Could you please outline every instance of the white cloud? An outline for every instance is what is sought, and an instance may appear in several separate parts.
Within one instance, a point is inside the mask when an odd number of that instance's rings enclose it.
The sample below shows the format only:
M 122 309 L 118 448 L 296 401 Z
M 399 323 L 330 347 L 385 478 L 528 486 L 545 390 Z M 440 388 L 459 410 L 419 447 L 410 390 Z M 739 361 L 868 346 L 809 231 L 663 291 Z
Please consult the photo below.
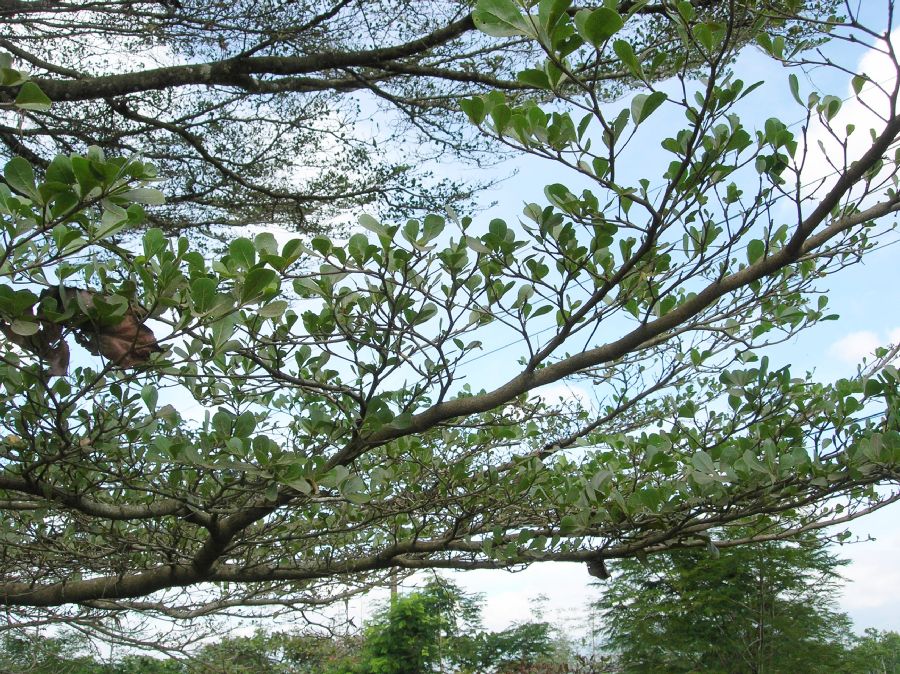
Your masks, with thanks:
M 879 334 L 868 330 L 852 332 L 830 345 L 828 352 L 832 358 L 848 363 L 857 364 L 861 362 L 863 358 L 872 358 L 876 348 L 900 342 L 900 327 L 889 330 L 886 334 Z
M 855 522 L 850 526 L 851 531 L 862 538 L 872 536 L 874 540 L 850 545 L 836 546 L 832 549 L 838 556 L 850 560 L 851 564 L 841 569 L 841 574 L 849 581 L 840 594 L 839 600 L 842 610 L 846 610 L 854 621 L 856 631 L 860 632 L 867 627 L 896 630 L 898 622 L 897 608 L 900 604 L 900 566 L 897 562 L 900 557 L 900 533 L 897 529 L 898 506 L 894 504 L 886 507 Z
M 588 391 L 578 386 L 561 382 L 540 387 L 533 392 L 533 397 L 538 397 L 548 404 L 552 404 L 576 402 L 585 407 L 591 407 L 593 403 L 592 398 Z
M 876 333 L 869 331 L 857 331 L 849 334 L 832 344 L 829 348 L 829 354 L 834 358 L 851 363 L 858 363 L 865 357 L 870 357 L 874 352 L 876 348 L 882 344 L 882 342 Z

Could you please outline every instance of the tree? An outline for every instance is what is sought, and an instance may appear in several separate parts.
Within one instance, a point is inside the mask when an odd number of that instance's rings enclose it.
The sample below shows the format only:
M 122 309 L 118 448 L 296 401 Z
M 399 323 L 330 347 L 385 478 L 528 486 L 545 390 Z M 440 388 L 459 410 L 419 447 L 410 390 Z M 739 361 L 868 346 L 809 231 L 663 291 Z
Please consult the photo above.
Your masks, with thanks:
M 255 674 L 259 672 L 271 672 L 275 674 L 319 674 L 332 671 L 331 666 L 358 644 L 353 636 L 338 638 L 273 631 L 258 630 L 251 636 L 229 636 L 207 644 L 193 652 L 189 658 L 164 658 L 132 653 L 116 658 L 108 657 L 104 663 L 92 653 L 86 640 L 76 633 L 67 633 L 61 636 L 30 638 L 20 631 L 17 636 L 5 635 L 0 645 L 0 671 L 11 674 L 188 674 Z
M 320 634 L 302 634 L 295 632 L 269 631 L 257 629 L 254 634 L 247 636 L 229 636 L 207 644 L 180 663 L 173 659 L 159 662 L 161 667 L 169 667 L 185 674 L 252 674 L 258 672 L 270 672 L 274 674 L 318 674 L 336 672 L 333 666 L 359 647 L 358 639 L 352 636 L 339 637 Z M 121 670 L 126 674 L 124 666 L 127 660 L 116 663 L 117 672 Z
M 851 620 L 835 610 L 835 591 L 842 581 L 836 571 L 844 563 L 827 550 L 825 540 L 809 535 L 796 541 L 763 543 L 720 550 L 676 550 L 642 560 L 630 559 L 615 563 L 616 571 L 598 604 L 603 621 L 601 629 L 626 672 L 846 672 Z
M 77 634 L 69 634 L 62 636 L 38 636 L 34 633 L 27 635 L 20 632 L 14 635 L 5 633 L 0 641 L 0 671 L 12 674 L 104 674 L 108 670 L 94 660 L 92 656 L 85 654 L 86 641 Z
M 683 57 L 639 58 L 626 37 L 635 17 L 606 8 L 570 13 L 565 2 L 545 2 L 528 11 L 509 1 L 481 0 L 481 27 L 538 45 L 546 55 L 522 73 L 554 102 L 523 101 L 497 91 L 460 102 L 469 119 L 497 141 L 556 162 L 572 171 L 572 185 L 551 184 L 515 227 L 498 218 L 482 229 L 453 211 L 396 224 L 362 215 L 360 231 L 342 243 L 323 236 L 279 242 L 271 233 L 233 239 L 223 255 L 207 259 L 189 243 L 150 227 L 131 248 L 116 235 L 142 226 L 156 171 L 140 157 L 110 158 L 100 149 L 56 157 L 41 175 L 21 156 L 6 163 L 2 186 L 0 315 L 7 337 L 0 362 L 1 447 L 0 597 L 12 625 L 65 621 L 126 640 L 141 638 L 130 616 L 172 619 L 198 637 L 200 619 L 314 610 L 422 568 L 504 569 L 547 560 L 578 562 L 602 576 L 605 561 L 706 545 L 709 531 L 721 532 L 720 547 L 783 538 L 850 520 L 895 501 L 900 462 L 894 351 L 884 350 L 855 377 L 827 385 L 771 360 L 764 350 L 827 318 L 827 280 L 891 237 L 889 219 L 900 207 L 895 186 L 898 88 L 857 75 L 852 84 L 882 116 L 860 156 L 835 152 L 840 175 L 807 186 L 807 132 L 844 133 L 840 99 L 792 86 L 807 122 L 798 133 L 774 118 L 757 130 L 746 128 L 735 111 L 760 93 L 728 70 L 751 25 L 759 45 L 785 65 L 817 64 L 819 51 L 792 50 L 767 30 L 778 18 L 733 1 L 718 21 L 707 21 L 686 3 L 665 7 Z M 92 345 L 127 325 L 137 340 L 136 321 L 163 351 L 116 362 L 77 351 L 71 333 Z M 600 103 L 593 80 L 570 67 L 585 62 L 608 63 L 644 83 L 645 91 L 611 110 Z M 513 341 L 522 356 L 488 391 L 465 385 L 465 364 Z M 635 140 L 659 133 L 666 157 L 657 176 L 647 160 L 643 178 L 626 181 L 620 163 Z M 597 404 L 555 403 L 533 395 L 537 388 L 564 380 L 592 387 Z M 851 17 L 822 24 L 833 40 L 874 41 L 878 34 Z M 67 376 L 51 376 L 47 363 L 66 343 L 74 350 Z M 648 121 L 664 117 L 684 122 L 674 133 Z M 668 95 L 652 83 L 670 75 Z
M 394 599 L 376 615 L 366 629 L 361 661 L 353 671 L 368 674 L 424 674 L 432 671 L 450 654 L 451 648 L 449 641 L 459 636 L 460 629 L 471 628 L 477 625 L 480 619 L 477 603 L 463 596 L 455 587 L 435 581 L 421 591 Z
M 8 51 L 56 105 L 48 115 L 25 109 L 20 120 L 0 125 L 0 157 L 20 155 L 43 167 L 56 152 L 81 152 L 96 144 L 110 154 L 141 152 L 156 162 L 166 179 L 168 204 L 150 213 L 150 222 L 171 233 L 219 226 L 280 225 L 292 230 L 322 231 L 336 214 L 363 204 L 390 210 L 395 216 L 468 197 L 470 187 L 431 178 L 419 164 L 448 153 L 471 156 L 480 144 L 467 130 L 455 102 L 458 96 L 499 88 L 514 92 L 527 90 L 529 81 L 516 79 L 517 65 L 535 53 L 531 43 L 513 36 L 493 41 L 478 31 L 470 0 L 381 0 L 367 3 L 344 0 L 197 2 L 103 0 L 89 4 L 5 0 L 0 6 L 0 49 Z M 662 5 L 624 1 L 620 9 L 635 12 L 634 49 L 646 57 L 661 53 L 676 28 Z M 606 63 L 602 69 L 581 71 L 612 92 L 618 89 L 622 74 Z M 0 81 L 0 104 L 18 96 L 18 81 Z M 697 10 L 713 16 L 721 13 L 718 2 L 698 0 Z M 777 0 L 765 4 L 775 10 L 793 3 Z
M 551 665 L 556 665 L 552 671 L 562 668 L 566 663 L 553 663 L 557 648 L 553 638 L 553 628 L 548 622 L 524 622 L 510 627 L 502 631 L 485 633 L 481 638 L 477 648 L 472 649 L 474 657 L 469 660 L 471 672 L 497 672 L 501 674 L 535 672 L 551 672 Z
M 852 666 L 852 671 L 862 674 L 887 674 L 900 671 L 900 634 L 890 631 L 881 631 L 870 628 L 865 630 L 864 636 L 858 639 L 851 652 Z
M 499 632 L 485 631 L 481 628 L 481 597 L 464 595 L 458 587 L 444 579 L 435 579 L 421 590 L 394 599 L 374 616 L 366 627 L 364 641 L 358 658 L 348 658 L 345 664 L 334 667 L 334 674 L 424 674 L 448 671 L 488 673 L 521 671 L 553 654 L 554 647 L 551 624 L 541 621 L 524 622 Z

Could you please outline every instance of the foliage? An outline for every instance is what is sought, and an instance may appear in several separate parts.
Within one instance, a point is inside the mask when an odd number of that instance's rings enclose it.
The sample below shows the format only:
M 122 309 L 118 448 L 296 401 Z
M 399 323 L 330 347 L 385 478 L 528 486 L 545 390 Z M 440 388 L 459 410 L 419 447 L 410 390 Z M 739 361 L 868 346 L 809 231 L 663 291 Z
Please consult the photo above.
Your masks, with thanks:
M 796 541 L 758 543 L 744 547 L 704 550 L 677 550 L 649 557 L 645 561 L 627 560 L 616 563 L 613 577 L 599 603 L 607 642 L 627 672 L 841 672 L 847 659 L 846 647 L 851 625 L 847 616 L 835 610 L 835 590 L 840 581 L 837 571 L 842 562 L 827 550 L 825 540 L 806 535 Z
M 100 667 L 91 656 L 84 654 L 85 642 L 74 634 L 61 637 L 39 636 L 33 635 L 18 634 L 5 634 L 0 637 L 0 671 L 18 674 L 98 674 Z
M 545 622 L 529 622 L 513 626 L 500 632 L 483 631 L 480 627 L 481 601 L 479 597 L 466 596 L 453 584 L 445 580 L 435 580 L 421 590 L 394 599 L 373 617 L 366 627 L 364 641 L 358 658 L 350 657 L 333 669 L 334 674 L 421 674 L 446 671 L 446 667 L 462 672 L 510 672 L 517 668 L 531 665 L 553 654 L 552 626 Z
M 497 219 L 482 227 L 452 211 L 394 224 L 366 214 L 348 241 L 318 237 L 282 241 L 269 232 L 234 239 L 223 254 L 210 258 L 153 226 L 132 246 L 121 237 L 155 217 L 157 171 L 140 157 L 110 157 L 99 148 L 56 156 L 44 172 L 20 156 L 7 162 L 0 190 L 0 317 L 7 337 L 0 354 L 0 500 L 0 595 L 11 624 L 67 621 L 127 640 L 140 638 L 128 615 L 170 619 L 195 638 L 193 620 L 224 614 L 247 618 L 279 611 L 311 611 L 386 582 L 390 575 L 429 568 L 502 569 L 548 560 L 579 561 L 601 574 L 603 561 L 684 548 L 704 548 L 714 528 L 727 546 L 847 521 L 895 499 L 900 465 L 897 401 L 900 378 L 887 349 L 854 377 L 829 384 L 793 373 L 763 351 L 830 317 L 825 294 L 832 275 L 891 238 L 890 216 L 899 209 L 894 146 L 900 135 L 897 88 L 863 92 L 865 73 L 853 80 L 859 96 L 878 96 L 884 117 L 857 158 L 844 153 L 839 178 L 806 185 L 801 143 L 814 127 L 845 134 L 838 98 L 792 87 L 806 131 L 771 118 L 757 130 L 743 125 L 737 106 L 760 103 L 760 91 L 727 69 L 750 36 L 779 62 L 803 64 L 804 54 L 779 38 L 784 22 L 734 2 L 713 22 L 684 2 L 664 15 L 678 41 L 675 62 L 626 38 L 643 21 L 639 2 L 621 14 L 608 7 L 571 13 L 563 0 L 525 9 L 511 1 L 481 0 L 480 23 L 491 36 L 501 31 L 543 53 L 522 76 L 543 86 L 552 103 L 493 92 L 460 103 L 472 122 L 493 139 L 571 170 L 571 184 L 554 183 L 525 207 L 521 226 Z M 142 316 L 166 351 L 133 368 L 80 354 L 67 377 L 51 377 L 42 361 L 49 338 L 69 339 L 73 317 L 99 331 L 128 313 Z M 623 104 L 602 107 L 589 64 L 603 63 L 639 81 L 643 92 Z M 645 136 L 660 138 L 666 159 L 630 181 L 621 162 Z M 467 382 L 473 360 L 513 342 L 522 360 L 486 371 L 487 391 Z M 547 401 L 535 389 L 564 381 L 591 387 L 596 404 Z M 91 307 L 47 301 L 59 284 L 93 290 Z M 849 40 L 865 29 L 852 17 L 829 28 Z M 671 76 L 667 95 L 652 83 Z M 665 118 L 682 129 L 648 123 Z
M 421 674 L 434 671 L 434 665 L 442 660 L 440 648 L 441 638 L 448 623 L 448 616 L 443 609 L 441 597 L 426 593 L 415 593 L 393 603 L 375 619 L 366 632 L 364 651 L 364 663 L 357 671 L 375 674 Z
M 464 595 L 453 583 L 437 579 L 418 591 L 398 597 L 372 616 L 361 636 L 351 634 L 326 636 L 300 633 L 258 630 L 249 636 L 228 636 L 207 644 L 181 659 L 130 654 L 102 663 L 90 654 L 85 639 L 72 635 L 34 639 L 7 635 L 0 649 L 0 671 L 38 674 L 56 672 L 67 674 L 241 674 L 268 672 L 275 674 L 419 674 L 442 671 L 449 666 L 453 671 L 503 674 L 528 671 L 539 662 L 548 666 L 554 650 L 551 625 L 544 622 L 526 622 L 499 632 L 485 632 L 480 628 L 481 598 Z
M 95 663 L 95 669 L 90 671 L 94 674 L 128 674 L 185 674 L 186 668 L 181 661 L 174 659 L 164 659 L 143 655 L 128 655 L 114 663 L 105 666 Z
M 528 672 L 539 666 L 548 667 L 556 652 L 552 626 L 546 622 L 525 622 L 508 628 L 499 632 L 482 632 L 469 639 L 465 639 L 456 647 L 459 654 L 456 659 L 464 672 L 497 672 L 501 674 L 508 674 L 514 672 Z
M 111 155 L 141 153 L 158 161 L 170 202 L 152 213 L 151 222 L 170 233 L 212 227 L 278 224 L 290 230 L 312 231 L 326 228 L 332 216 L 364 203 L 398 215 L 469 196 L 466 188 L 430 176 L 425 164 L 434 156 L 470 156 L 485 145 L 464 125 L 455 98 L 498 88 L 514 93 L 530 89 L 529 78 L 516 78 L 517 67 L 537 50 L 517 37 L 490 38 L 477 30 L 470 0 L 272 1 L 241 0 L 234 2 L 101 0 L 89 4 L 13 3 L 0 8 L 0 47 L 33 73 L 30 84 L 8 76 L 0 80 L 0 104 L 33 94 L 35 86 L 56 103 L 52 115 L 39 114 L 41 107 L 25 108 L 19 122 L 0 125 L 0 158 L 19 155 L 44 168 L 55 153 L 83 152 L 95 144 Z M 665 54 L 676 27 L 663 13 L 637 4 L 627 31 L 638 54 Z M 581 70 L 611 95 L 621 90 L 621 76 L 611 64 L 599 70 Z M 697 11 L 710 19 L 722 13 L 715 2 L 697 2 Z M 799 3 L 771 0 L 762 4 L 774 11 Z M 790 39 L 798 28 L 775 28 Z M 829 2 L 807 2 L 814 12 Z
M 6 635 L 0 647 L 0 671 L 16 674 L 184 674 L 255 674 L 262 672 L 277 674 L 317 674 L 338 670 L 332 668 L 358 644 L 353 636 L 329 638 L 321 636 L 258 630 L 251 636 L 229 636 L 204 646 L 187 657 L 155 657 L 133 654 L 101 661 L 89 648 L 87 642 L 76 634 L 27 638 L 19 630 L 15 636 Z
M 892 631 L 881 631 L 870 628 L 865 630 L 865 635 L 857 640 L 851 652 L 852 672 L 860 674 L 895 674 L 900 671 L 900 634 Z
M 185 674 L 202 674 L 213 671 L 219 674 L 251 674 L 257 672 L 270 672 L 274 674 L 320 674 L 329 670 L 359 644 L 353 637 L 331 637 L 319 635 L 257 629 L 251 636 L 230 636 L 206 645 L 179 665 Z M 172 666 L 173 660 L 163 662 Z
M 592 656 L 556 650 L 554 628 L 542 621 L 523 622 L 500 632 L 483 631 L 479 626 L 480 598 L 463 595 L 456 587 L 443 581 L 396 599 L 368 622 L 364 635 L 334 634 L 330 636 L 259 630 L 249 636 L 228 636 L 202 646 L 188 657 L 152 657 L 134 654 L 100 659 L 77 633 L 41 637 L 21 631 L 6 635 L 0 645 L 0 671 L 18 674 L 252 674 L 370 674 L 374 672 L 403 672 L 407 674 L 453 671 L 462 674 L 595 674 L 624 671 L 685 671 L 693 654 L 677 663 L 657 661 L 657 668 L 642 667 L 618 656 Z M 814 662 L 797 655 L 792 649 L 808 650 L 813 644 L 795 641 L 799 630 L 789 625 L 788 633 L 769 644 L 770 656 L 767 668 L 752 671 L 825 671 L 846 674 L 887 674 L 895 671 L 900 642 L 895 633 L 868 629 L 864 637 L 853 640 L 853 649 L 844 650 L 845 638 L 825 644 Z M 665 612 L 656 616 L 656 625 L 685 620 L 685 614 L 694 611 L 701 634 L 691 635 L 690 644 L 701 643 L 709 658 L 694 672 L 745 671 L 728 662 L 724 670 L 710 665 L 723 653 L 712 654 L 721 641 L 702 643 L 712 621 L 724 617 L 723 611 L 737 608 L 739 622 L 747 609 L 728 604 L 739 593 L 734 591 L 735 573 L 720 573 L 726 586 L 723 600 L 708 583 L 671 605 L 657 601 L 660 593 L 650 589 L 652 605 Z M 816 599 L 819 620 L 837 617 L 837 623 L 825 629 L 832 634 L 844 629 L 844 619 L 827 608 L 833 587 L 825 586 L 826 596 Z M 765 620 L 767 629 L 784 627 L 784 605 L 778 605 Z M 691 576 L 701 575 L 708 581 L 717 571 L 708 556 L 701 561 L 705 572 L 688 571 Z M 712 608 L 690 601 L 705 593 L 712 601 Z M 684 644 L 686 631 L 668 635 Z M 663 642 L 657 629 L 650 638 Z M 459 608 L 466 619 L 456 621 Z M 729 645 L 735 642 L 723 639 L 720 644 Z

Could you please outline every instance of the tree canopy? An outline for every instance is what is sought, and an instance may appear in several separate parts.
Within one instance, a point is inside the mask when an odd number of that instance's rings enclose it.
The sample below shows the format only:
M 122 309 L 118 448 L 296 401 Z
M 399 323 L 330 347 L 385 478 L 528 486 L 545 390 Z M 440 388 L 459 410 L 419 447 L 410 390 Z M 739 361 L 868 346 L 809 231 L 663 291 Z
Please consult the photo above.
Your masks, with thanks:
M 428 175 L 428 159 L 445 155 L 470 156 L 483 145 L 464 121 L 455 102 L 459 96 L 499 89 L 514 92 L 531 90 L 534 84 L 515 75 L 523 62 L 537 53 L 534 43 L 516 34 L 494 39 L 478 31 L 470 0 L 284 1 L 160 1 L 104 0 L 90 3 L 5 0 L 0 6 L 0 49 L 8 51 L 55 104 L 50 112 L 22 111 L 23 120 L 0 123 L 0 157 L 18 155 L 45 167 L 55 152 L 83 152 L 94 144 L 111 154 L 142 153 L 157 164 L 166 181 L 167 205 L 149 213 L 150 222 L 170 232 L 256 225 L 310 231 L 327 229 L 336 215 L 365 203 L 398 216 L 467 198 L 471 187 Z M 667 58 L 676 29 L 665 3 L 625 2 L 618 9 L 630 13 L 629 38 L 640 59 Z M 613 94 L 629 76 L 611 54 L 596 52 L 573 64 L 579 75 Z M 722 14 L 720 2 L 697 0 L 697 11 L 710 16 Z M 14 100 L 19 84 L 2 82 L 0 102 Z M 790 2 L 775 0 L 760 5 L 776 13 L 789 11 Z M 752 31 L 737 25 L 732 40 L 746 40 Z M 828 2 L 808 2 L 818 10 Z
M 184 621 L 312 610 L 386 582 L 389 575 L 431 568 L 504 569 L 547 560 L 578 562 L 602 578 L 607 561 L 714 543 L 720 549 L 842 523 L 895 501 L 900 462 L 895 351 L 885 349 L 855 377 L 827 384 L 793 372 L 763 351 L 830 317 L 826 293 L 833 276 L 891 238 L 891 217 L 900 207 L 896 184 L 900 84 L 855 74 L 852 90 L 880 115 L 871 128 L 849 129 L 839 115 L 842 99 L 788 81 L 804 123 L 799 130 L 773 118 L 755 130 L 741 122 L 740 106 L 765 104 L 757 87 L 730 68 L 749 31 L 768 56 L 788 65 L 823 65 L 813 42 L 786 43 L 781 19 L 753 3 L 731 2 L 712 20 L 688 2 L 661 5 L 677 42 L 662 57 L 636 51 L 627 28 L 649 4 L 575 11 L 564 1 L 481 0 L 474 16 L 487 37 L 504 36 L 541 52 L 519 76 L 544 93 L 531 100 L 497 90 L 459 102 L 472 125 L 496 141 L 568 168 L 570 184 L 553 183 L 525 206 L 521 222 L 478 224 L 452 210 L 399 222 L 366 214 L 349 240 L 318 236 L 279 241 L 271 232 L 233 239 L 224 254 L 211 257 L 151 226 L 133 244 L 120 236 L 144 226 L 163 196 L 152 187 L 159 173 L 145 157 L 109 155 L 100 148 L 57 155 L 46 167 L 20 156 L 7 161 L 0 190 L 0 317 L 6 338 L 0 356 L 0 504 L 0 599 L 13 625 L 64 621 L 125 640 L 140 639 L 131 615 Z M 899 67 L 883 36 L 855 19 L 813 16 L 802 30 L 882 50 L 895 75 Z M 829 154 L 835 173 L 809 181 L 814 130 L 868 135 L 863 151 Z M 589 65 L 615 64 L 643 89 L 627 101 L 604 106 Z M 520 353 L 484 390 L 466 381 L 468 363 L 512 342 Z M 19 89 L 14 105 L 39 119 L 48 83 L 4 69 Z M 631 181 L 621 164 L 644 137 L 660 142 L 664 159 Z M 536 389 L 566 380 L 591 388 L 595 402 L 550 401 Z
M 843 672 L 850 668 L 848 645 L 852 634 L 850 619 L 835 609 L 835 589 L 840 583 L 838 572 L 842 562 L 826 548 L 828 542 L 812 534 L 790 542 L 772 541 L 721 550 L 677 550 L 640 560 L 630 559 L 615 563 L 615 571 L 597 606 L 601 611 L 601 628 L 620 665 L 626 672 L 730 672 Z
M 555 651 L 552 626 L 543 620 L 522 622 L 500 632 L 486 631 L 481 626 L 482 597 L 464 595 L 457 586 L 445 579 L 434 578 L 422 589 L 394 598 L 368 621 L 360 651 L 332 668 L 335 674 L 425 674 L 450 670 L 465 673 L 478 673 L 524 671 L 525 667 L 550 658 Z

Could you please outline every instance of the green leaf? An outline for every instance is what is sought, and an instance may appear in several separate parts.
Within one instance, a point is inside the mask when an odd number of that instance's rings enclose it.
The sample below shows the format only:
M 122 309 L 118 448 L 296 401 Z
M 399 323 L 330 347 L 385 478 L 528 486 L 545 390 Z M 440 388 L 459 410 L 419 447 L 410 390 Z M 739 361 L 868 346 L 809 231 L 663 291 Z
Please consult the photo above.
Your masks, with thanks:
M 559 24 L 569 6 L 571 5 L 571 0 L 541 0 L 539 4 L 538 16 L 540 27 L 548 37 L 552 37 L 553 32 Z
M 30 310 L 37 303 L 38 298 L 34 293 L 27 289 L 19 290 L 14 290 L 6 285 L 0 285 L 0 313 L 9 318 L 15 318 Z
M 498 134 L 502 134 L 509 124 L 512 116 L 511 109 L 506 104 L 501 104 L 494 107 L 491 112 L 491 117 L 495 129 Z
M 299 258 L 304 253 L 308 253 L 309 251 L 303 244 L 301 240 L 295 238 L 287 242 L 282 249 L 281 256 L 286 263 L 292 262 Z
M 71 166 L 79 187 L 82 198 L 86 197 L 96 188 L 100 185 L 99 179 L 94 170 L 92 170 L 91 163 L 88 159 L 80 156 L 73 156 L 71 159 Z
M 33 82 L 29 81 L 22 84 L 15 100 L 15 106 L 21 109 L 45 112 L 50 109 L 52 104 L 51 99 Z
M 484 244 L 481 240 L 470 236 L 466 236 L 466 243 L 468 247 L 475 251 L 479 253 L 489 254 L 492 250 Z
M 635 124 L 639 124 L 645 120 L 667 100 L 667 95 L 662 92 L 658 91 L 650 94 L 639 94 L 634 97 L 631 104 L 631 114 Z
M 690 22 L 694 19 L 696 12 L 690 0 L 680 0 L 676 5 L 677 11 L 686 22 Z
M 427 214 L 423 220 L 423 229 L 421 237 L 421 243 L 428 243 L 440 235 L 443 231 L 445 226 L 445 222 L 444 218 L 435 214 Z
M 633 75 L 640 79 L 644 79 L 644 74 L 641 65 L 638 60 L 632 47 L 629 43 L 623 40 L 616 40 L 613 44 L 613 50 L 619 58 Z
M 521 285 L 517 292 L 517 298 L 513 306 L 516 307 L 522 307 L 535 293 L 534 287 L 530 285 Z
M 367 237 L 362 234 L 358 233 L 351 236 L 348 245 L 347 250 L 351 258 L 359 265 L 364 264 L 367 259 L 369 244 Z
M 479 0 L 473 13 L 473 20 L 477 29 L 489 35 L 496 37 L 506 37 L 527 34 L 533 34 L 533 30 L 515 3 L 510 0 Z
M 212 336 L 214 347 L 217 350 L 222 348 L 230 338 L 233 333 L 238 317 L 236 312 L 229 312 L 212 324 Z
M 268 502 L 273 503 L 277 501 L 278 497 L 278 487 L 277 483 L 271 483 L 266 486 L 265 493 L 265 497 Z
M 34 171 L 30 163 L 23 158 L 18 156 L 13 158 L 5 165 L 4 172 L 4 177 L 8 185 L 13 189 L 27 196 L 32 199 L 36 199 L 38 195 L 35 183 L 35 178 Z
M 257 311 L 258 315 L 264 318 L 282 317 L 287 310 L 289 305 L 286 300 L 277 300 L 272 302 L 271 302 L 262 307 Z
M 252 241 L 243 237 L 239 237 L 231 242 L 229 246 L 229 252 L 233 261 L 236 263 L 239 268 L 250 269 L 256 263 L 256 249 Z
M 716 471 L 714 463 L 710 455 L 702 450 L 695 453 L 692 458 L 691 461 L 694 467 L 701 472 L 708 474 L 714 474 Z
M 165 204 L 165 196 L 160 190 L 149 188 L 136 188 L 124 191 L 115 195 L 133 202 L 149 205 L 161 205 Z
M 141 393 L 141 397 L 150 412 L 154 412 L 157 406 L 158 398 L 158 387 L 149 384 L 142 387 Z
M 422 308 L 416 315 L 413 322 L 414 324 L 419 325 L 426 322 L 436 315 L 438 312 L 437 306 L 433 303 L 428 302 Z
M 884 385 L 878 379 L 870 378 L 866 380 L 864 391 L 864 395 L 867 397 L 879 396 L 884 390 Z
M 840 98 L 830 95 L 824 97 L 819 105 L 819 109 L 824 115 L 827 121 L 832 121 L 841 109 L 843 102 Z
M 220 409 L 219 411 L 215 413 L 211 421 L 215 433 L 221 437 L 231 437 L 233 425 L 234 416 L 230 413 Z
M 251 412 L 247 411 L 238 416 L 234 423 L 234 436 L 240 438 L 246 438 L 250 436 L 255 429 L 257 424 L 255 415 Z
M 70 159 L 64 155 L 57 155 L 50 163 L 46 171 L 45 177 L 48 182 L 57 182 L 69 185 L 75 183 L 75 175 L 72 169 L 72 164 Z
M 749 263 L 753 264 L 765 254 L 765 244 L 762 240 L 754 239 L 747 245 L 747 258 Z
M 575 17 L 575 24 L 579 34 L 597 49 L 616 33 L 623 28 L 624 22 L 621 16 L 615 11 L 607 7 L 602 7 L 593 11 L 585 10 L 579 11 Z
M 255 249 L 261 254 L 276 256 L 279 251 L 277 240 L 273 234 L 269 232 L 263 232 L 256 235 L 253 241 Z
M 368 214 L 361 214 L 358 219 L 359 224 L 365 229 L 379 236 L 389 236 L 389 235 L 385 227 L 377 220 L 372 216 Z
M 709 53 L 713 50 L 714 42 L 712 31 L 709 25 L 704 23 L 696 25 L 693 29 L 694 36 L 697 40 Z
M 545 71 L 536 69 L 527 69 L 517 73 L 517 80 L 529 86 L 540 89 L 550 89 L 551 85 L 550 81 Z
M 101 239 L 109 236 L 120 230 L 128 220 L 128 215 L 125 209 L 113 203 L 106 203 L 101 218 L 101 227 L 96 231 L 96 238 Z
M 793 97 L 800 105 L 804 105 L 804 104 L 800 97 L 799 90 L 799 81 L 796 74 L 791 73 L 789 76 L 789 87 Z
M 262 297 L 269 286 L 277 282 L 277 275 L 275 271 L 267 268 L 256 268 L 248 272 L 241 289 L 241 303 L 247 303 L 255 301 Z
M 39 332 L 40 328 L 39 324 L 35 321 L 15 320 L 10 325 L 11 330 L 16 334 L 22 336 L 31 336 Z
M 289 480 L 285 483 L 288 486 L 305 495 L 313 494 L 313 484 L 308 478 L 297 478 Z
M 458 103 L 461 109 L 473 124 L 479 125 L 484 121 L 486 113 L 486 107 L 484 101 L 480 96 L 467 99 L 461 99 Z
M 199 313 L 204 313 L 210 310 L 214 306 L 216 297 L 217 282 L 213 279 L 208 277 L 200 277 L 192 281 L 190 285 L 191 291 L 191 297 L 195 310 Z
M 151 228 L 145 233 L 142 241 L 143 245 L 144 256 L 149 259 L 160 253 L 167 248 L 167 240 L 161 229 L 157 228 Z

